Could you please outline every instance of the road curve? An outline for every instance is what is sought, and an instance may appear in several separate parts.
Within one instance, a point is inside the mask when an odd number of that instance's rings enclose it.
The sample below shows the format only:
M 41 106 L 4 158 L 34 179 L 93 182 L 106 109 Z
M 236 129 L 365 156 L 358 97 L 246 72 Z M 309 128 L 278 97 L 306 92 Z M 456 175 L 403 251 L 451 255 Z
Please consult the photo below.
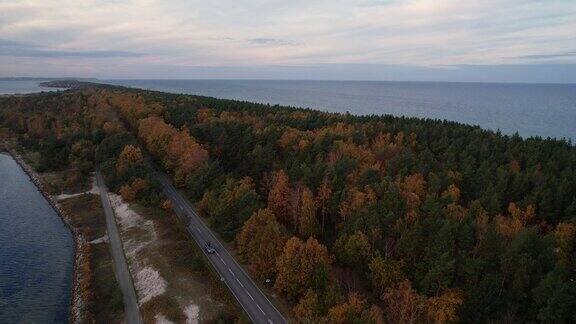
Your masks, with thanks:
M 122 292 L 126 319 L 127 324 L 143 324 L 133 283 L 127 264 L 124 253 L 123 248 L 114 215 L 108 195 L 108 190 L 100 172 L 96 170 L 96 179 L 100 194 L 102 205 L 106 218 L 107 233 L 109 238 L 113 260 L 116 278 Z
M 170 180 L 166 175 L 160 173 L 156 173 L 156 177 L 160 183 L 165 194 L 172 201 L 175 210 L 186 223 L 187 230 L 201 249 L 205 254 L 226 285 L 254 323 L 279 324 L 287 323 L 286 319 L 281 314 L 268 299 L 231 255 L 219 241 L 209 228 L 205 224 L 190 202 L 175 189 Z M 209 254 L 205 251 L 204 246 L 205 242 L 210 242 L 216 251 L 215 253 Z

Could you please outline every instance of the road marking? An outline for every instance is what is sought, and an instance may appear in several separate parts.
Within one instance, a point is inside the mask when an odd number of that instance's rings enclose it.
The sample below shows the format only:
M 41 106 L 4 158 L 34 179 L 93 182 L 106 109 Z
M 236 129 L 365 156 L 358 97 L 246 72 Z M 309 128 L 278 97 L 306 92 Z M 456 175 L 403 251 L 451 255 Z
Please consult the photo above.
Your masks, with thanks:
M 256 305 L 258 308 L 262 313 L 263 314 L 265 315 L 265 313 L 262 309 L 259 304 L 256 304 Z
M 190 229 L 192 233 L 194 226 L 200 232 L 200 236 L 203 233 L 216 241 L 219 241 L 209 227 L 204 224 L 201 217 L 187 199 L 178 191 L 173 187 L 169 178 L 162 174 L 158 174 L 163 185 L 163 189 L 167 194 L 182 210 L 190 222 Z M 274 305 L 262 291 L 255 284 L 256 292 L 262 294 L 262 295 L 281 319 L 280 323 L 286 323 L 286 321 Z M 244 309 L 246 309 L 236 294 L 228 284 L 227 280 L 224 281 L 234 296 Z M 232 263 L 236 264 L 235 260 L 224 247 L 222 253 L 223 253 L 232 258 Z M 201 239 L 195 235 L 191 235 L 198 245 L 201 245 Z M 249 278 L 248 283 L 252 282 L 250 277 L 242 267 L 240 267 L 240 271 Z M 240 284 L 255 303 L 254 297 L 249 293 L 241 282 Z M 270 318 L 266 316 L 268 324 L 274 324 Z M 229 270 L 238 281 L 232 270 L 228 267 Z M 254 321 L 254 320 L 249 312 L 248 313 L 249 318 Z M 215 261 L 211 260 L 210 261 L 215 267 Z M 260 310 L 265 314 L 260 306 L 257 305 Z M 223 263 L 226 264 L 219 255 Z M 214 268 L 218 272 L 218 267 Z
M 242 282 L 237 278 L 236 279 L 238 283 L 239 283 L 242 288 L 244 288 L 244 286 Z

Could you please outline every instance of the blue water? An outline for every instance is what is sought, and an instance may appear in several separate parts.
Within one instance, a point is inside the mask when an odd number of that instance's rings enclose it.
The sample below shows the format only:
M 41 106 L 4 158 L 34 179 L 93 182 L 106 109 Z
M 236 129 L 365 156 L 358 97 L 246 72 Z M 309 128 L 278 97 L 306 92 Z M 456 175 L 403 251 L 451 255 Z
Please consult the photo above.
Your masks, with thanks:
M 42 81 L 31 81 L 27 80 L 25 81 L 0 81 L 0 95 L 5 94 L 23 94 L 39 92 L 46 91 L 53 91 L 57 89 L 51 88 L 42 87 L 38 84 Z
M 71 234 L 55 212 L 16 162 L 8 155 L 0 153 L 0 323 L 64 323 L 68 322 L 73 268 L 73 240 Z
M 477 83 L 415 82 L 316 81 L 223 80 L 222 80 L 113 80 L 106 83 L 177 93 L 195 94 L 222 98 L 320 109 L 335 112 L 348 112 L 359 115 L 374 114 L 388 114 L 403 116 L 443 119 L 475 125 L 509 134 L 517 132 L 523 137 L 536 136 L 576 139 L 576 84 L 511 84 Z

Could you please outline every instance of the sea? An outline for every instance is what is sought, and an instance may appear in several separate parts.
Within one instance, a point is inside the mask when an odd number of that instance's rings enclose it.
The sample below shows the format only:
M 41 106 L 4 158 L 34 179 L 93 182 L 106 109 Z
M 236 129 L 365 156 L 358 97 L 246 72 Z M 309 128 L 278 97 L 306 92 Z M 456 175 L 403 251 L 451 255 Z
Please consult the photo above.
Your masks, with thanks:
M 69 318 L 72 280 L 74 244 L 71 233 L 37 188 L 12 157 L 4 153 L 0 153 L 0 323 L 67 323 Z
M 40 92 L 45 91 L 54 91 L 54 89 L 40 86 L 40 81 L 26 80 L 10 81 L 6 81 L 0 80 L 0 95 L 15 94 L 23 94 Z

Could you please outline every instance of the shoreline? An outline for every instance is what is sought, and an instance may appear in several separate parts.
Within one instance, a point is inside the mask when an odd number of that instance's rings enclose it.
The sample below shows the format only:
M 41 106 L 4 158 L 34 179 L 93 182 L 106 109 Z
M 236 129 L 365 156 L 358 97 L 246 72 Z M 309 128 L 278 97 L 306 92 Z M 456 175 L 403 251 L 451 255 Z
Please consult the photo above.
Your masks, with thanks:
M 82 281 L 86 277 L 81 269 L 87 257 L 84 251 L 88 243 L 82 234 L 71 224 L 70 217 L 59 206 L 54 198 L 46 192 L 42 183 L 38 175 L 26 162 L 18 152 L 9 145 L 4 145 L 4 147 L 0 147 L 0 152 L 4 152 L 11 156 L 14 160 L 27 175 L 31 181 L 56 213 L 65 226 L 70 230 L 74 241 L 72 279 L 71 295 L 69 303 L 70 308 L 69 313 L 69 323 L 83 323 L 86 316 L 85 303 L 82 296 L 81 285 Z
M 524 85 L 547 86 L 551 85 L 560 86 L 564 85 L 571 86 L 576 85 L 576 83 L 537 83 L 493 82 L 466 82 L 422 81 L 390 81 L 350 80 L 277 80 L 255 79 L 123 79 L 111 80 L 56 79 L 39 83 L 40 89 L 45 87 L 46 91 L 33 92 L 20 94 L 16 93 L 6 94 L 0 94 L 1 97 L 37 95 L 43 93 L 73 90 L 94 87 L 100 88 L 105 87 L 120 90 L 152 92 L 163 94 L 180 95 L 198 98 L 205 98 L 243 103 L 256 104 L 272 107 L 285 108 L 304 111 L 310 111 L 341 115 L 349 114 L 358 118 L 381 117 L 390 117 L 396 119 L 407 119 L 426 120 L 438 123 L 451 123 L 472 128 L 477 128 L 484 132 L 488 132 L 495 135 L 499 134 L 508 138 L 519 135 L 522 140 L 537 139 L 545 140 L 547 139 L 568 144 L 576 149 L 576 137 L 567 135 L 561 135 L 538 133 L 529 133 L 517 128 L 505 130 L 500 126 L 485 125 L 481 122 L 461 120 L 449 117 L 397 113 L 389 111 L 365 112 L 353 112 L 356 108 L 352 106 L 348 107 L 344 110 L 332 109 L 334 105 L 317 103 L 311 104 L 282 103 L 263 100 L 255 98 L 244 99 L 239 97 L 230 97 L 213 94 L 204 94 L 196 92 L 185 92 L 181 89 L 166 89 L 146 87 L 142 85 L 114 83 L 110 81 L 276 81 L 321 82 L 398 83 L 425 83 L 461 84 Z

